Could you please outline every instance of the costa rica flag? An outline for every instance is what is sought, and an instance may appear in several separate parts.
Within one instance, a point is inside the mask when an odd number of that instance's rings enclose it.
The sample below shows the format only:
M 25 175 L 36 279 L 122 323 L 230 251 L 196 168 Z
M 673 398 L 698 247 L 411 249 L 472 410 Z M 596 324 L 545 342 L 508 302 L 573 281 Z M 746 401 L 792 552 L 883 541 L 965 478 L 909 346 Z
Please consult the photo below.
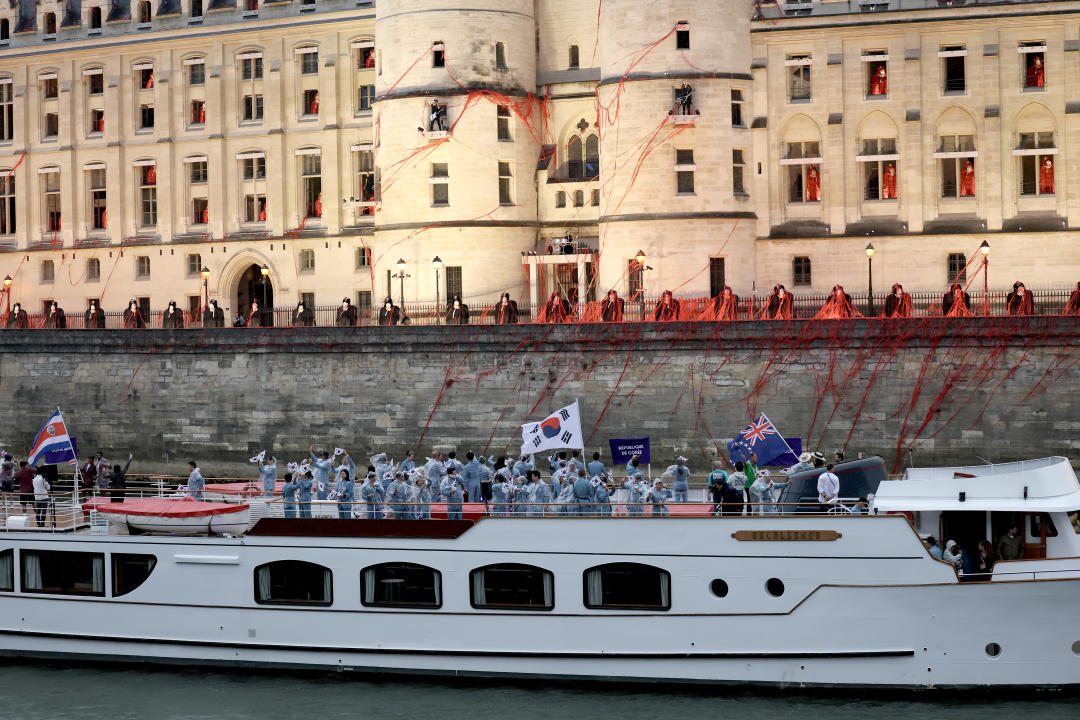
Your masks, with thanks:
M 66 450 L 70 456 L 57 458 L 65 460 L 75 460 L 71 440 L 59 407 L 56 412 L 46 421 L 33 440 L 27 459 L 29 465 L 34 466 L 47 453 L 62 453 Z

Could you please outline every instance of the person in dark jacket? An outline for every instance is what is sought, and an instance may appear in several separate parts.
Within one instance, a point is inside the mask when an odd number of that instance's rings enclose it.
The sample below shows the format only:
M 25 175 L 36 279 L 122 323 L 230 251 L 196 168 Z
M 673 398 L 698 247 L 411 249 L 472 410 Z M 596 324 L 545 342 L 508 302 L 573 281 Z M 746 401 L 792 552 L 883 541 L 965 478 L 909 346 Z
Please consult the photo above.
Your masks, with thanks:
M 463 325 L 469 323 L 469 313 L 468 306 L 462 302 L 459 295 L 455 295 L 451 302 L 446 314 L 446 324 L 451 325 Z
M 961 317 L 972 316 L 970 305 L 970 295 L 957 283 L 953 283 L 947 293 L 943 296 L 941 310 L 944 317 Z
M 379 312 L 379 326 L 391 326 L 400 324 L 401 320 L 401 315 L 400 308 L 394 305 L 391 297 L 387 296 Z
M 536 320 L 537 323 L 560 323 L 569 322 L 572 318 L 572 309 L 570 301 L 564 298 L 559 290 L 554 290 L 540 312 Z
M 220 307 L 216 300 L 210 300 L 208 305 L 203 312 L 203 328 L 223 328 L 225 325 L 225 317 L 224 310 Z
M 144 329 L 146 324 L 137 302 L 134 298 L 129 301 L 129 304 L 123 315 L 123 329 Z
M 357 309 L 351 305 L 350 298 L 343 298 L 341 307 L 337 310 L 336 325 L 339 327 L 356 326 L 357 322 Z
M 246 325 L 248 327 L 262 327 L 263 325 L 264 314 L 258 300 L 253 298 Z
M 170 300 L 166 309 L 162 315 L 162 327 L 168 329 L 182 329 L 184 326 L 184 321 L 183 312 L 178 309 L 174 300 Z
M 63 311 L 54 300 L 48 307 L 43 322 L 43 327 L 47 329 L 67 329 L 66 315 Z
M 93 456 L 88 456 L 86 463 L 80 468 L 81 482 L 81 487 L 85 489 L 93 489 L 96 484 L 97 470 L 95 460 Z
M 884 316 L 888 318 L 894 318 L 910 317 L 912 314 L 912 300 L 910 294 L 904 291 L 901 284 L 897 283 L 892 286 L 890 293 L 885 300 L 884 312 Z
M 20 303 L 15 303 L 8 315 L 5 326 L 9 329 L 26 329 L 30 327 L 29 322 L 29 317 L 26 311 L 22 308 Z
M 620 298 L 616 290 L 610 289 L 601 303 L 601 320 L 605 322 L 622 322 L 624 317 L 624 299 Z
M 91 299 L 87 310 L 84 316 L 84 327 L 87 329 L 105 329 L 105 316 L 96 299 Z
M 655 306 L 652 315 L 653 321 L 673 321 L 679 319 L 680 303 L 673 295 L 670 290 L 665 290 Z
M 765 314 L 765 319 L 788 320 L 792 319 L 796 317 L 793 305 L 793 297 L 782 284 L 777 284 L 770 295 L 767 304 Z
M 124 491 L 126 488 L 126 473 L 129 468 L 133 458 L 133 453 L 129 453 L 129 457 L 127 462 L 122 469 L 120 465 L 114 465 L 112 472 L 108 474 L 108 487 L 110 490 L 110 501 L 114 503 L 124 502 Z
M 1033 295 L 1024 285 L 1020 280 L 1014 283 L 1012 292 L 1008 294 L 1006 303 L 1008 315 L 1025 316 L 1029 316 L 1034 313 L 1033 302 Z
M 495 324 L 518 324 L 518 306 L 516 302 L 510 298 L 510 294 L 504 292 L 495 308 Z
M 314 327 L 314 313 L 312 309 L 305 306 L 305 302 L 299 301 L 291 325 L 301 327 Z

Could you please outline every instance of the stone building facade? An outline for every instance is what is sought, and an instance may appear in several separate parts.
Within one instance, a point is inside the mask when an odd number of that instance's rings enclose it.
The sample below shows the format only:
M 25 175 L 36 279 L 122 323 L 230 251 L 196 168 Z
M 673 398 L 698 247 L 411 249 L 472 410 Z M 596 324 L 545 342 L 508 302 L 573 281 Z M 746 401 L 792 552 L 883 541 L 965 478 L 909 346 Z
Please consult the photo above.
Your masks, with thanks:
M 208 296 L 245 315 L 253 299 L 334 306 L 344 296 L 366 309 L 390 294 L 409 303 L 445 301 L 456 293 L 472 304 L 490 302 L 503 292 L 534 307 L 555 288 L 584 300 L 604 293 L 709 295 L 726 283 L 743 295 L 781 282 L 796 290 L 866 289 L 866 242 L 873 242 L 876 274 L 913 290 L 939 290 L 973 258 L 984 239 L 991 245 L 990 284 L 1001 289 L 1021 277 L 1030 288 L 1070 286 L 1080 274 L 1077 162 L 1068 160 L 1080 103 L 1067 81 L 1080 71 L 1080 4 L 1071 0 L 970 5 L 932 2 L 805 2 L 751 6 L 744 2 L 505 0 L 482 7 L 451 7 L 435 0 L 298 0 L 191 0 L 24 3 L 0 10 L 0 220 L 0 272 L 13 278 L 11 297 L 33 311 L 52 298 L 76 313 L 92 298 L 117 311 L 132 297 L 155 313 L 170 299 L 192 308 Z

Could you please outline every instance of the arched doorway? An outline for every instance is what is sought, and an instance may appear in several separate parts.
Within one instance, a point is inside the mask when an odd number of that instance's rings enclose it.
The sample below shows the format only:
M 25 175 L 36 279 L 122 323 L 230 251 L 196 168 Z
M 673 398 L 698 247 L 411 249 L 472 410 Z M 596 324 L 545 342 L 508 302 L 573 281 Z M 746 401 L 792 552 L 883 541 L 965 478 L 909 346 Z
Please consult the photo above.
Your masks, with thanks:
M 237 291 L 236 306 L 241 314 L 245 319 L 250 318 L 252 299 L 258 300 L 261 312 L 260 326 L 273 326 L 273 318 L 274 288 L 269 276 L 263 277 L 259 264 L 251 264 L 241 275 L 237 284 Z

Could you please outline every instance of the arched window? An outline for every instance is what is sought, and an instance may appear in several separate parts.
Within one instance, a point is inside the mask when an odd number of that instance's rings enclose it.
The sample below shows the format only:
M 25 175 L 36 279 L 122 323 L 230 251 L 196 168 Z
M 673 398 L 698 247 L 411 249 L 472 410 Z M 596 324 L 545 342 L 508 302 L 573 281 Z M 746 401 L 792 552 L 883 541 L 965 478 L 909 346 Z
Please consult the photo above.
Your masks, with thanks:
M 642 610 L 669 610 L 671 606 L 670 587 L 670 574 L 661 568 L 637 563 L 611 563 L 587 569 L 583 575 L 583 589 L 584 605 L 591 609 Z
M 599 175 L 599 140 L 597 135 L 591 133 L 585 141 L 585 175 L 586 179 L 596 179 Z
M 567 147 L 567 177 L 570 179 L 583 179 L 584 175 L 583 153 L 582 140 L 577 136 L 572 136 L 568 142 Z
M 474 608 L 514 610 L 551 610 L 554 606 L 553 583 L 553 574 L 541 568 L 528 565 L 507 563 L 491 565 L 473 570 L 470 575 L 471 603 Z
M 0 41 L 10 41 L 10 23 L 8 19 L 4 18 L 5 19 L 0 19 Z
M 822 197 L 820 169 L 821 163 L 820 133 L 816 124 L 805 115 L 799 115 L 792 119 L 784 133 L 784 152 L 780 163 L 787 167 L 786 180 L 788 203 L 801 203 L 820 202 Z
M 303 561 L 283 560 L 257 566 L 254 570 L 254 600 L 260 604 L 329 606 L 332 604 L 332 573 L 330 569 L 320 565 Z
M 365 568 L 361 573 L 362 587 L 361 601 L 364 606 L 387 607 L 412 607 L 441 608 L 441 574 L 432 568 L 413 563 L 384 563 Z

